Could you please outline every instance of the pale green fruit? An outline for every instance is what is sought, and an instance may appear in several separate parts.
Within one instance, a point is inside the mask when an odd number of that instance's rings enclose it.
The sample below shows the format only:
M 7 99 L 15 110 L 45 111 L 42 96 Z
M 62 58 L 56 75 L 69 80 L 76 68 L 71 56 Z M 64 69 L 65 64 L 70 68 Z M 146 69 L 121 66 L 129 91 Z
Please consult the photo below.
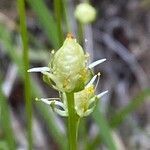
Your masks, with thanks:
M 61 91 L 66 92 L 79 91 L 83 89 L 87 80 L 89 72 L 87 68 L 86 67 L 86 58 L 84 52 L 82 48 L 77 42 L 75 38 L 74 38 L 69 34 L 64 42 L 63 46 L 55 53 L 53 59 L 50 64 L 51 70 L 52 68 L 52 73 L 55 79 L 56 87 Z
M 75 107 L 77 114 L 81 117 L 87 116 L 87 115 L 93 111 L 93 109 L 90 109 L 90 105 L 94 102 L 92 101 L 96 101 L 96 97 L 94 87 L 92 84 L 91 86 L 86 88 L 83 90 L 79 92 L 75 93 Z
M 95 8 L 90 5 L 91 4 L 86 3 L 82 3 L 78 5 L 77 6 L 75 10 L 75 13 L 74 14 L 78 21 L 84 24 L 86 24 L 90 23 L 95 20 L 96 16 L 96 12 Z

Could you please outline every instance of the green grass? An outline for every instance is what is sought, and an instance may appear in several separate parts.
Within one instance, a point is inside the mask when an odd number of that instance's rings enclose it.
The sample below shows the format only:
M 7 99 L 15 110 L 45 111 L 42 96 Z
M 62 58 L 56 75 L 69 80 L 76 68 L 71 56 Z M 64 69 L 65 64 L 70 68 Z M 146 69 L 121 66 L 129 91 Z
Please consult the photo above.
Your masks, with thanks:
M 53 48 L 57 49 L 59 46 L 59 39 L 57 30 L 57 26 L 51 11 L 49 10 L 43 0 L 27 0 L 27 1 L 36 14 L 40 23 L 42 27 L 42 28 L 47 36 L 49 40 L 50 43 L 52 44 Z
M 63 10 L 61 3 L 61 0 L 55 0 L 54 3 L 54 10 L 55 14 L 54 12 L 56 20 L 57 30 L 59 41 L 59 46 L 61 46 L 62 45 L 64 40 L 63 29 L 62 25 L 63 13 L 62 14 Z
M 91 143 L 91 147 L 98 147 L 96 146 L 102 142 L 103 141 L 101 140 L 106 141 L 105 143 L 107 143 L 107 133 L 109 131 L 114 129 L 112 128 L 117 128 L 132 112 L 136 111 L 137 108 L 141 106 L 144 102 L 150 95 L 150 89 L 149 88 L 145 89 L 138 94 L 135 98 L 131 99 L 129 104 L 120 110 L 116 112 L 113 117 L 112 117 L 110 121 L 106 121 L 105 119 L 100 112 L 96 112 L 96 114 L 94 116 L 95 119 L 98 119 L 99 117 L 99 122 L 98 120 L 96 121 L 99 126 L 100 130 L 101 132 L 101 130 L 105 132 L 103 133 L 101 133 L 97 136 L 95 138 Z M 107 127 L 104 128 L 109 128 L 107 132 L 106 132 L 103 130 L 102 130 L 105 123 Z M 102 121 L 101 119 L 102 116 Z M 110 134 L 110 131 L 109 134 L 111 136 Z M 111 144 L 106 144 L 109 145 Z M 109 137 L 111 138 L 113 137 L 111 137 Z M 112 143 L 111 141 L 110 143 Z M 96 115 L 98 116 L 95 116 Z M 102 134 L 104 135 L 101 135 Z
M 16 148 L 15 138 L 12 130 L 12 123 L 10 118 L 10 114 L 9 105 L 5 96 L 2 90 L 2 86 L 0 86 L 0 122 L 2 126 L 4 133 L 5 140 L 6 141 L 0 142 L 0 150 L 1 148 L 1 147 L 10 148 L 8 149 L 15 150 Z M 2 85 L 2 80 L 0 77 L 0 85 Z
M 111 129 L 107 121 L 101 112 L 98 108 L 99 107 L 97 107 L 92 116 L 93 116 L 94 119 L 99 128 L 99 134 L 101 138 L 102 141 L 104 141 L 102 142 L 106 144 L 109 150 L 116 150 L 116 147 L 112 136 Z
M 20 29 L 22 41 L 23 57 L 23 66 L 22 66 L 24 69 L 22 73 L 24 76 L 25 93 L 26 110 L 27 126 L 27 133 L 28 145 L 28 149 L 31 150 L 32 150 L 33 146 L 32 127 L 32 105 L 31 92 L 30 79 L 29 75 L 27 71 L 29 68 L 29 53 L 28 42 L 28 38 L 26 22 L 25 5 L 25 1 L 23 0 L 17 0 L 18 11 L 20 19 Z
M 115 128 L 122 123 L 129 114 L 133 112 L 139 107 L 141 106 L 146 99 L 146 98 L 150 96 L 150 88 L 148 88 L 144 90 L 139 93 L 134 99 L 130 100 L 129 104 L 120 110 L 111 118 L 110 122 L 110 126 L 113 128 Z

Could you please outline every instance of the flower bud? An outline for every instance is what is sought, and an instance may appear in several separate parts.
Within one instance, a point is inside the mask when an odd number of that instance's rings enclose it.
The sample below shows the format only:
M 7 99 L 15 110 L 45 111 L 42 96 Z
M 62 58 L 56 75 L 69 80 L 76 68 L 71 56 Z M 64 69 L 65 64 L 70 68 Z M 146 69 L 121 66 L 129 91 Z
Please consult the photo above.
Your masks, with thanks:
M 96 94 L 96 89 L 99 81 L 100 73 L 97 73 L 99 74 L 95 75 L 85 87 L 83 90 L 75 93 L 75 107 L 76 113 L 81 117 L 83 117 L 87 116 L 92 113 L 96 105 L 97 100 L 99 99 L 109 91 L 105 91 L 97 95 Z M 96 84 L 94 87 L 94 83 L 97 78 L 97 80 Z
M 86 66 L 86 58 L 84 52 L 82 48 L 77 42 L 75 38 L 73 38 L 71 34 L 68 34 L 68 35 L 63 45 L 54 55 L 49 67 L 50 67 L 54 78 L 52 80 L 56 83 L 56 87 L 61 91 L 66 92 L 78 91 L 82 90 L 87 82 L 89 72 Z
M 78 21 L 84 24 L 86 24 L 90 23 L 95 20 L 96 16 L 96 12 L 95 8 L 90 5 L 91 4 L 86 3 L 82 3 L 78 5 L 77 6 L 75 10 L 75 14 L 74 12 L 76 19 L 77 17 Z
M 87 114 L 89 109 L 90 103 L 91 105 L 90 101 L 92 98 L 96 99 L 95 94 L 94 86 L 89 86 L 91 87 L 88 87 L 83 90 L 79 92 L 75 93 L 75 107 L 77 114 L 81 117 L 89 115 Z

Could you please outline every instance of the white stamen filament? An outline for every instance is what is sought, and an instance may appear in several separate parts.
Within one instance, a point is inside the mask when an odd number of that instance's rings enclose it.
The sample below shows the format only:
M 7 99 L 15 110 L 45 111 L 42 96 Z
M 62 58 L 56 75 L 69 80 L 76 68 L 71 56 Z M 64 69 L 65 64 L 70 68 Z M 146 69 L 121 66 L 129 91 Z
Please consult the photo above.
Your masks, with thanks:
M 97 87 L 99 82 L 100 76 L 100 71 L 97 75 L 93 76 L 93 77 L 90 81 L 86 86 L 87 87 L 91 86 L 95 81 L 98 76 L 98 79 L 96 83 L 95 90 Z
M 59 100 L 60 101 L 62 99 L 58 98 L 43 98 L 41 99 L 45 99 L 49 101 L 55 100 Z
M 88 42 L 87 38 L 86 40 L 85 38 L 85 43 Z
M 109 92 L 107 91 L 105 91 L 97 95 L 97 98 L 101 98 L 103 96 L 107 93 Z
M 98 78 L 95 86 L 95 90 L 96 90 L 100 79 L 100 71 L 97 75 Z
M 93 84 L 97 77 L 97 75 L 94 75 L 92 79 L 90 81 L 86 86 L 87 87 L 91 86 Z
M 46 99 L 42 98 L 40 99 L 38 99 L 49 105 L 54 101 L 50 101 Z
M 62 107 L 65 111 L 66 108 L 62 102 L 56 101 L 55 100 L 55 105 Z
M 40 100 L 49 105 L 51 105 L 53 103 L 57 106 L 59 106 L 63 108 L 65 111 L 66 108 L 62 102 L 57 101 L 55 100 L 59 98 L 56 98 L 54 101 L 54 98 L 47 98 L 49 99 L 45 98 L 41 98 Z M 51 100 L 51 101 L 50 102 L 50 100 Z
M 66 117 L 68 116 L 68 113 L 65 111 L 63 111 L 57 108 L 54 108 L 54 111 L 61 116 Z
M 105 57 L 104 59 L 101 59 L 94 62 L 89 65 L 88 67 L 91 69 L 96 66 L 99 65 L 99 64 L 104 62 L 105 61 L 106 61 Z
M 87 110 L 83 115 L 85 118 L 87 116 L 93 112 L 95 107 L 93 105 L 93 107 Z
M 38 67 L 36 68 L 32 68 L 27 71 L 30 72 L 44 72 L 42 71 L 46 72 L 44 71 L 50 71 L 50 68 L 48 67 Z

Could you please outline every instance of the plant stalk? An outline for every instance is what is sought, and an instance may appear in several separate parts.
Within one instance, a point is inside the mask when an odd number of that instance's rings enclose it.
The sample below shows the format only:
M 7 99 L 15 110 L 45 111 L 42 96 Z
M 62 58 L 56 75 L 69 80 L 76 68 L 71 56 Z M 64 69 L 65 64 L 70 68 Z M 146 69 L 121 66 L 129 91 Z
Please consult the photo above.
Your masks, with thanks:
M 76 113 L 75 109 L 74 94 L 75 93 L 70 92 L 72 93 L 66 93 L 67 100 L 68 110 L 68 136 L 69 146 L 69 150 L 77 150 L 77 138 L 78 130 L 79 118 Z
M 29 73 L 27 71 L 29 68 L 29 55 L 28 40 L 27 29 L 26 22 L 25 5 L 25 1 L 23 0 L 18 0 L 17 2 L 18 6 L 18 10 L 20 19 L 20 26 L 22 42 L 23 50 L 23 58 L 24 74 L 25 94 L 25 100 L 27 121 L 27 129 L 28 145 L 28 150 L 32 150 L 32 106 L 30 84 L 30 80 Z
M 5 96 L 2 90 L 2 83 L 1 74 L 0 77 L 0 122 L 4 131 L 6 141 L 9 149 L 14 150 L 16 149 L 16 146 L 14 134 L 12 128 L 12 124 L 10 114 L 9 105 Z
M 62 3 L 64 14 L 64 19 L 66 27 L 67 32 L 71 32 L 71 26 L 69 21 L 68 14 L 69 13 L 68 10 L 68 1 L 67 0 L 63 0 L 61 1 Z
M 84 44 L 84 25 L 82 23 L 78 22 L 77 21 L 78 34 L 78 39 L 81 45 L 83 46 Z
M 62 22 L 62 11 L 61 0 L 55 0 L 54 3 L 54 8 L 56 20 L 57 28 L 58 35 L 59 41 L 59 45 L 60 47 L 63 43 L 64 37 L 63 37 Z

